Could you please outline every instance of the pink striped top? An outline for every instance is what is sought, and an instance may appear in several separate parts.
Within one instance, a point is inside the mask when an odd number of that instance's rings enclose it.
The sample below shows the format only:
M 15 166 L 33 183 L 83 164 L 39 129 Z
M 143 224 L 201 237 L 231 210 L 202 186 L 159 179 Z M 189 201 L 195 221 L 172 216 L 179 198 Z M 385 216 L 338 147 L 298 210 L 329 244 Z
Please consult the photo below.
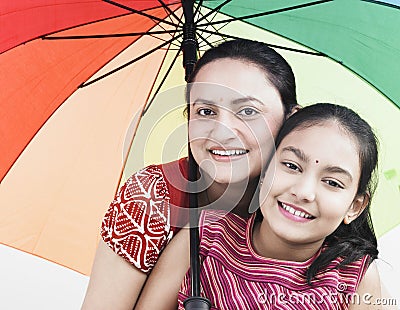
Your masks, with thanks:
M 222 309 L 226 310 L 249 309 L 348 309 L 349 303 L 356 299 L 355 293 L 359 283 L 368 266 L 368 256 L 339 269 L 332 269 L 339 263 L 340 259 L 334 261 L 312 281 L 312 286 L 308 285 L 306 279 L 306 271 L 319 252 L 305 262 L 284 261 L 262 257 L 255 252 L 251 243 L 251 235 L 255 214 L 248 221 L 234 214 L 216 210 L 203 212 L 200 219 L 201 226 L 200 233 L 201 239 L 200 250 L 202 267 L 201 276 L 201 286 L 202 296 L 207 297 L 212 303 L 212 309 Z M 187 273 L 181 285 L 179 296 L 179 309 L 183 309 L 183 302 L 190 293 L 190 277 Z

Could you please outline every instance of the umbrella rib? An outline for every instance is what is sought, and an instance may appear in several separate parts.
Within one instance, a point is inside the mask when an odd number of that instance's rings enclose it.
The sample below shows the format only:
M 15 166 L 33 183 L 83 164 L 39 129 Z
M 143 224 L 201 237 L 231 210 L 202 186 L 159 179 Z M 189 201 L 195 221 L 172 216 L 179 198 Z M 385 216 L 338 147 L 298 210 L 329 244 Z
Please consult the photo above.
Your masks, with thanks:
M 127 10 L 132 12 L 149 18 L 153 20 L 154 21 L 165 23 L 172 26 L 176 26 L 176 24 L 174 23 L 161 18 L 159 18 L 150 14 L 145 13 L 145 12 L 134 9 L 124 5 L 118 3 L 111 0 L 102 0 L 102 1 L 110 4 Z
M 167 41 L 150 50 L 145 53 L 126 63 L 110 71 L 91 81 L 84 83 L 80 86 L 80 88 L 88 86 L 110 75 L 111 75 L 132 64 L 147 56 L 161 48 L 166 45 L 169 44 L 181 36 L 183 35 L 181 34 L 180 34 L 176 37 L 174 37 Z
M 225 24 L 221 26 L 221 27 L 217 29 L 215 26 L 216 25 L 210 25 L 215 31 L 216 33 L 220 33 L 218 32 L 227 25 L 230 23 L 225 23 Z M 211 22 L 216 16 L 217 12 L 216 11 L 213 17 L 211 17 Z M 206 20 L 208 24 L 209 22 L 210 24 L 210 21 L 207 16 Z M 209 34 L 207 38 L 207 39 L 213 35 L 211 34 Z M 221 41 L 221 39 L 220 40 L 217 40 L 217 42 Z M 223 38 L 222 38 L 223 41 L 225 39 Z
M 203 0 L 200 0 L 197 6 L 196 7 L 196 8 L 193 15 L 194 15 L 194 19 L 195 19 L 197 15 L 200 11 L 200 7 L 202 6 Z
M 158 0 L 158 1 L 169 14 L 170 16 L 172 15 L 178 22 L 178 24 L 182 24 L 182 22 L 180 18 L 176 15 L 174 11 L 173 11 L 167 6 L 163 0 Z
M 41 38 L 44 40 L 53 40 L 74 39 L 86 39 L 103 38 L 122 37 L 143 36 L 147 35 L 166 34 L 175 33 L 181 31 L 179 30 L 162 30 L 158 31 L 141 32 L 129 33 L 125 33 L 109 34 L 87 35 L 83 35 L 61 36 L 47 36 Z
M 400 7 L 397 5 L 389 3 L 383 1 L 373 0 L 362 0 L 360 1 L 367 2 L 380 5 L 386 6 L 397 9 L 400 9 Z
M 233 0 L 227 0 L 225 1 L 213 9 L 211 9 L 211 11 L 206 14 L 201 18 L 198 20 L 196 21 L 199 22 L 200 22 L 205 19 L 210 15 L 214 13 L 214 12 L 218 12 L 221 8 Z
M 211 48 L 215 47 L 207 40 L 208 38 L 203 37 L 198 31 L 197 35 Z
M 176 23 L 175 28 L 172 32 L 171 30 L 170 33 L 172 36 L 176 33 L 178 32 L 182 32 L 183 25 L 179 24 L 177 24 Z M 152 37 L 156 38 L 160 40 L 166 41 L 165 39 L 158 37 L 154 35 Z M 173 42 L 170 44 L 178 47 L 180 47 L 181 44 L 177 44 Z M 166 29 L 165 28 L 161 26 L 163 25 L 159 25 L 162 29 Z M 168 49 L 170 49 L 169 46 Z M 165 33 L 167 33 L 166 31 Z
M 221 27 L 218 29 L 213 25 L 210 26 L 217 32 L 228 24 L 227 22 L 226 24 Z M 203 17 L 204 15 L 200 12 L 199 10 L 199 15 L 200 13 Z M 209 22 L 209 21 L 206 17 L 206 21 Z M 211 36 L 210 34 L 209 38 Z M 212 18 L 213 19 L 215 16 Z
M 280 49 L 291 51 L 299 53 L 307 54 L 317 56 L 327 56 L 323 53 L 319 52 L 314 52 L 297 49 L 283 46 L 266 43 L 268 46 Z M 221 33 L 215 33 L 211 31 L 205 30 L 203 30 L 203 32 L 220 35 L 220 36 L 233 39 L 242 39 L 242 38 L 235 36 L 227 34 Z
M 270 11 L 252 14 L 238 17 L 233 17 L 229 19 L 218 21 L 213 22 L 206 24 L 201 24 L 197 26 L 203 26 L 208 26 L 213 24 L 217 24 L 230 22 L 235 21 L 242 21 L 246 19 L 248 19 L 270 15 L 283 12 L 290 11 L 315 5 L 323 4 L 325 3 L 335 1 L 333 0 L 319 0 L 321 1 L 317 1 L 309 3 L 302 4 L 284 8 L 274 10 Z
M 175 55 L 173 60 L 166 72 L 164 76 L 152 97 L 150 101 L 144 109 L 142 113 L 142 116 L 144 116 L 147 112 L 154 100 L 161 88 L 165 82 L 177 59 L 181 51 L 181 49 L 180 47 Z
M 157 36 L 151 35 L 152 37 L 157 39 L 161 41 L 167 42 L 167 39 L 162 38 Z M 180 47 L 181 44 L 176 44 L 175 42 L 171 42 L 171 45 L 173 45 L 177 47 Z M 181 30 L 177 30 L 175 31 L 174 32 L 174 33 L 181 32 Z M 168 47 L 167 50 L 169 49 Z M 176 38 L 178 38 L 177 36 Z
M 181 23 L 181 18 L 177 17 L 178 23 L 177 25 L 176 22 L 173 26 L 177 27 L 176 28 L 177 30 L 179 26 L 181 28 L 184 26 Z M 166 28 L 160 23 L 157 25 L 164 30 L 166 30 Z M 171 14 L 169 14 L 168 17 L 171 21 L 172 22 Z M 165 7 L 164 10 L 165 12 Z M 176 14 L 175 15 L 176 17 Z

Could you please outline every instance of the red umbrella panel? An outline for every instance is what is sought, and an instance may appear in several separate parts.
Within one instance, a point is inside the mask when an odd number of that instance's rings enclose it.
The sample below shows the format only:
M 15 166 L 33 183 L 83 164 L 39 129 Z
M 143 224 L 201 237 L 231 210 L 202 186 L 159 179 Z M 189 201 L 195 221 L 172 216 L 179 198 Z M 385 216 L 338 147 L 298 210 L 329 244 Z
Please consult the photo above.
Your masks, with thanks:
M 94 0 L 83 1 L 75 0 L 18 0 L 16 1 L 3 1 L 0 5 L 0 53 L 26 42 L 43 36 L 49 34 L 70 28 L 118 16 L 125 15 L 131 12 L 141 11 L 145 14 L 151 15 L 157 18 L 163 18 L 166 16 L 165 12 L 162 8 L 160 1 L 150 0 L 123 0 L 116 2 L 112 1 Z M 180 1 L 174 0 L 163 0 L 163 4 L 170 6 L 173 4 L 180 4 Z M 159 7 L 156 11 L 150 9 Z

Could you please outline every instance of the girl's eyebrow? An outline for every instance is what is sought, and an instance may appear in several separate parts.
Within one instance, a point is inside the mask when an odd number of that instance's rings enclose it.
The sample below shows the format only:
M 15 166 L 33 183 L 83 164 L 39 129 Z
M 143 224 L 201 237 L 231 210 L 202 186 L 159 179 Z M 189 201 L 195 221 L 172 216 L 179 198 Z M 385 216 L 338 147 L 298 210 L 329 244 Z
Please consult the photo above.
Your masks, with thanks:
M 310 158 L 301 150 L 292 146 L 287 146 L 282 149 L 282 152 L 286 151 L 294 153 L 298 158 L 304 162 L 309 162 L 310 160 Z
M 294 153 L 296 157 L 298 157 L 301 161 L 306 162 L 310 162 L 310 158 L 300 149 L 296 148 L 292 146 L 288 146 L 284 148 L 283 147 L 282 152 L 286 151 Z M 352 181 L 353 179 L 352 175 L 350 172 L 343 168 L 336 166 L 328 166 L 323 169 L 326 171 L 332 173 L 338 173 L 342 174 L 346 176 Z
M 344 175 L 348 177 L 352 182 L 353 178 L 350 172 L 345 169 L 342 168 L 337 166 L 329 166 L 324 169 L 325 171 L 332 173 L 339 173 Z

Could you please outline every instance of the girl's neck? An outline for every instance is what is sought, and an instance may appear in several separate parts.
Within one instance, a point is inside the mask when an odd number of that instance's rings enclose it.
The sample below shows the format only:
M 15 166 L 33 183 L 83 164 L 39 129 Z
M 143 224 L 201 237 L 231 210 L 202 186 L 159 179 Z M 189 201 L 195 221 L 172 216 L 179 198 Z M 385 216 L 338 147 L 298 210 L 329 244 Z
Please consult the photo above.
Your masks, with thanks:
M 304 262 L 314 256 L 321 247 L 323 242 L 318 243 L 302 244 L 291 243 L 284 240 L 273 234 L 264 220 L 263 221 L 254 223 L 252 230 L 252 238 L 251 242 L 256 253 L 264 257 L 269 258 L 288 261 Z

